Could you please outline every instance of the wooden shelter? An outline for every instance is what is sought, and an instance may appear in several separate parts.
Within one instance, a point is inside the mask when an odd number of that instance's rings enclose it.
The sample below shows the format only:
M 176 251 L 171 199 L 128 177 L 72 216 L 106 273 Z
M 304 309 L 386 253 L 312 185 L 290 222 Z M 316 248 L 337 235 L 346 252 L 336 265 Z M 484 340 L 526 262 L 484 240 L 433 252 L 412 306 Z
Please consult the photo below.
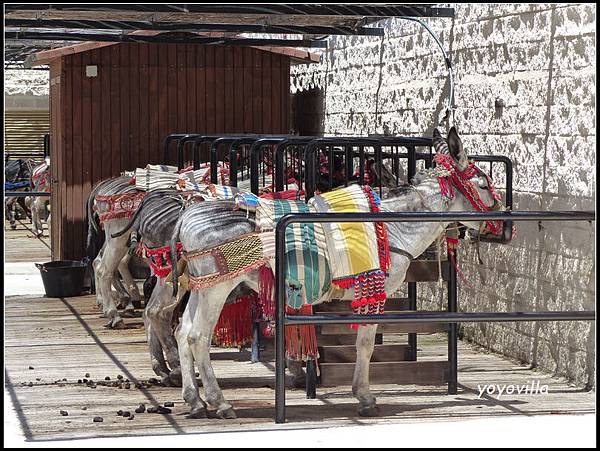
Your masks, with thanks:
M 319 60 L 309 53 L 289 48 L 271 48 L 267 50 L 245 46 L 162 43 L 87 43 L 79 45 L 36 53 L 36 64 L 48 64 L 50 68 L 50 106 L 52 181 L 52 259 L 80 259 L 84 254 L 87 225 L 86 220 L 85 201 L 95 183 L 118 175 L 123 171 L 162 162 L 162 143 L 168 134 L 185 132 L 286 134 L 290 128 L 289 72 L 291 63 Z

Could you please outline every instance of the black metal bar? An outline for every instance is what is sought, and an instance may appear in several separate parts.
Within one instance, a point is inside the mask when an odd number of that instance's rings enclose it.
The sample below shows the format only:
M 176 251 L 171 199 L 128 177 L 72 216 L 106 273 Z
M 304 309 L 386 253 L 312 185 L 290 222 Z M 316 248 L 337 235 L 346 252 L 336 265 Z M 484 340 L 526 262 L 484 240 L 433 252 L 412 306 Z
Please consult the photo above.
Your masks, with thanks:
M 42 40 L 49 41 L 54 40 L 77 41 L 110 42 L 178 43 L 182 44 L 221 45 L 260 46 L 285 47 L 326 48 L 327 41 L 300 39 L 274 39 L 209 37 L 189 34 L 185 36 L 165 33 L 152 36 L 134 34 L 100 33 L 48 32 L 7 31 L 4 33 L 5 39 L 11 39 Z
M 5 4 L 5 12 L 21 11 L 59 10 L 84 12 L 88 11 L 111 12 L 133 12 L 178 13 L 229 14 L 245 15 L 249 14 L 268 15 L 273 16 L 271 20 L 279 15 L 314 16 L 326 16 L 355 17 L 359 18 L 366 17 L 382 18 L 387 17 L 454 17 L 454 9 L 446 7 L 434 7 L 427 5 L 365 5 L 355 4 L 349 5 L 329 4 L 325 5 L 299 4 L 258 4 L 254 5 L 232 4 L 119 4 L 39 4 L 32 3 L 28 4 Z
M 301 320 L 304 324 L 345 323 L 363 324 L 401 322 L 437 322 L 446 323 L 457 322 L 534 321 L 543 320 L 547 321 L 564 320 L 595 320 L 595 312 L 542 312 L 478 313 L 471 314 L 450 312 L 434 313 L 419 312 L 396 315 L 376 315 L 316 316 L 285 318 L 285 229 L 293 223 L 356 222 L 415 222 L 419 221 L 448 222 L 479 219 L 480 220 L 502 220 L 506 219 L 534 221 L 547 220 L 576 221 L 595 221 L 595 211 L 578 211 L 574 212 L 562 211 L 552 212 L 534 211 L 524 212 L 506 211 L 504 212 L 482 212 L 457 213 L 433 212 L 331 213 L 286 214 L 278 222 L 275 229 L 276 251 L 275 271 L 276 327 L 276 384 L 276 406 L 275 419 L 276 423 L 285 423 L 285 324 L 298 324 Z
M 167 165 L 169 161 L 169 147 L 171 143 L 177 141 L 185 136 L 186 136 L 186 134 L 178 133 L 172 133 L 174 134 L 169 134 L 165 139 L 163 143 L 163 164 Z
M 186 143 L 190 142 L 195 139 L 199 136 L 202 136 L 199 134 L 187 134 L 180 138 L 177 145 L 178 165 L 178 170 L 184 169 L 185 161 L 185 147 Z
M 308 358 L 306 362 L 306 383 L 305 381 L 306 395 L 307 399 L 316 399 L 317 372 L 317 367 L 316 360 L 312 358 Z
M 304 146 L 318 137 L 313 136 L 291 136 L 280 142 L 276 145 L 275 152 L 275 191 L 284 191 L 284 186 L 285 170 L 283 162 L 285 153 L 288 147 L 293 146 Z M 299 185 L 299 189 L 301 189 L 301 180 L 298 180 Z
M 457 394 L 458 382 L 457 384 L 458 362 L 458 325 L 454 323 L 449 324 L 447 337 L 448 339 L 448 388 L 448 394 L 454 395 Z M 447 291 L 448 301 L 447 310 L 449 314 L 458 313 L 458 307 L 457 280 L 457 274 L 454 265 L 449 265 L 449 278 L 447 284 Z M 454 253 L 455 259 L 458 252 L 455 249 Z
M 47 133 L 45 133 L 43 138 L 44 156 L 44 158 L 50 157 L 50 135 Z
M 8 18 L 4 20 L 7 27 L 46 28 L 110 30 L 145 30 L 176 31 L 180 32 L 191 31 L 199 32 L 206 31 L 213 31 L 247 33 L 313 34 L 344 35 L 384 36 L 384 28 L 314 26 L 251 24 L 207 23 L 197 23 L 133 20 L 99 20 L 87 19 L 77 20 L 48 18 L 44 19 L 34 18 L 36 19 Z
M 413 179 L 416 174 L 416 147 L 411 145 L 408 149 L 407 154 L 408 163 L 407 174 L 408 183 L 412 184 Z M 417 310 L 417 282 L 408 282 L 407 286 L 410 310 Z M 416 333 L 408 333 L 408 342 L 411 354 L 411 359 L 416 361 L 417 357 L 417 344 L 418 338 Z
M 454 324 L 466 322 L 472 323 L 485 322 L 517 322 L 540 321 L 596 321 L 596 311 L 541 311 L 539 312 L 439 312 L 423 312 L 374 315 L 333 315 L 285 316 L 285 325 L 292 325 L 313 324 L 317 325 L 334 324 L 381 324 L 400 323 L 404 324 L 437 323 L 445 323 Z
M 28 196 L 35 197 L 50 197 L 52 193 L 48 192 L 28 191 L 5 191 L 4 194 L 5 197 L 30 197 Z
M 250 184 L 252 193 L 258 195 L 259 189 L 259 162 L 260 164 L 259 156 L 264 146 L 271 144 L 276 144 L 286 139 L 287 138 L 262 138 L 255 140 L 250 149 Z M 275 179 L 275 175 L 276 169 L 273 175 L 273 179 Z M 271 181 L 275 184 L 275 180 L 274 180 Z

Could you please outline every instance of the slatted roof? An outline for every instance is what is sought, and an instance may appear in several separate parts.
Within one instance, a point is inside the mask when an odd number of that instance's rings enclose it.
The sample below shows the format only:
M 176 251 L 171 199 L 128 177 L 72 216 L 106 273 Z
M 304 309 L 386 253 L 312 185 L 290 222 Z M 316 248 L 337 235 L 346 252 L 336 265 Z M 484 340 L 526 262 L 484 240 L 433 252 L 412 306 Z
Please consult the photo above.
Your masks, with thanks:
M 326 44 L 323 39 L 329 35 L 355 35 L 382 36 L 383 30 L 373 25 L 376 21 L 389 17 L 453 17 L 455 11 L 451 8 L 441 8 L 425 4 L 202 4 L 33 4 L 5 4 L 5 64 L 21 65 L 32 55 L 44 50 L 60 48 L 82 42 L 191 42 L 207 44 L 230 44 L 274 48 L 323 48 Z M 33 58 L 29 58 L 27 66 L 31 66 Z

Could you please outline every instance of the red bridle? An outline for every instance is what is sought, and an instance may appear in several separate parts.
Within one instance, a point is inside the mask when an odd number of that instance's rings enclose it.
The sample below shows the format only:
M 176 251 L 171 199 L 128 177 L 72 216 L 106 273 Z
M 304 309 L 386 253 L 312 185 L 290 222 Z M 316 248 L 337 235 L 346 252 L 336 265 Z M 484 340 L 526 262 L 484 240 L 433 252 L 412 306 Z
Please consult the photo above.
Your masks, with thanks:
M 458 168 L 453 158 L 447 154 L 436 154 L 434 160 L 437 165 L 441 166 L 448 171 L 449 175 L 437 177 L 439 182 L 442 195 L 450 199 L 454 198 L 454 188 L 458 189 L 469 201 L 476 211 L 485 212 L 498 210 L 502 207 L 501 198 L 495 191 L 489 177 L 474 164 L 471 160 L 466 169 L 462 171 Z M 494 200 L 494 204 L 489 207 L 484 203 L 474 183 L 470 179 L 478 174 L 486 178 L 488 189 Z M 501 235 L 503 228 L 503 222 L 499 220 L 497 221 L 485 221 L 486 226 L 483 230 L 483 233 L 490 233 L 496 235 Z

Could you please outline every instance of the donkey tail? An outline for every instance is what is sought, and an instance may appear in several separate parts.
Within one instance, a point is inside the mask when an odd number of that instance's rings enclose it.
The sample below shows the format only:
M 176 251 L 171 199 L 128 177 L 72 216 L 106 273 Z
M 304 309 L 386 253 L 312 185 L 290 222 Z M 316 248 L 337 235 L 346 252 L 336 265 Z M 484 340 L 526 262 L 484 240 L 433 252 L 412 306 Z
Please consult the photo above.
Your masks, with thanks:
M 182 219 L 184 215 L 180 215 L 175 225 L 172 237 L 170 241 L 171 266 L 171 270 L 173 287 L 173 297 L 176 297 L 178 292 L 178 283 L 177 260 L 177 244 L 179 241 L 180 231 L 183 220 Z

